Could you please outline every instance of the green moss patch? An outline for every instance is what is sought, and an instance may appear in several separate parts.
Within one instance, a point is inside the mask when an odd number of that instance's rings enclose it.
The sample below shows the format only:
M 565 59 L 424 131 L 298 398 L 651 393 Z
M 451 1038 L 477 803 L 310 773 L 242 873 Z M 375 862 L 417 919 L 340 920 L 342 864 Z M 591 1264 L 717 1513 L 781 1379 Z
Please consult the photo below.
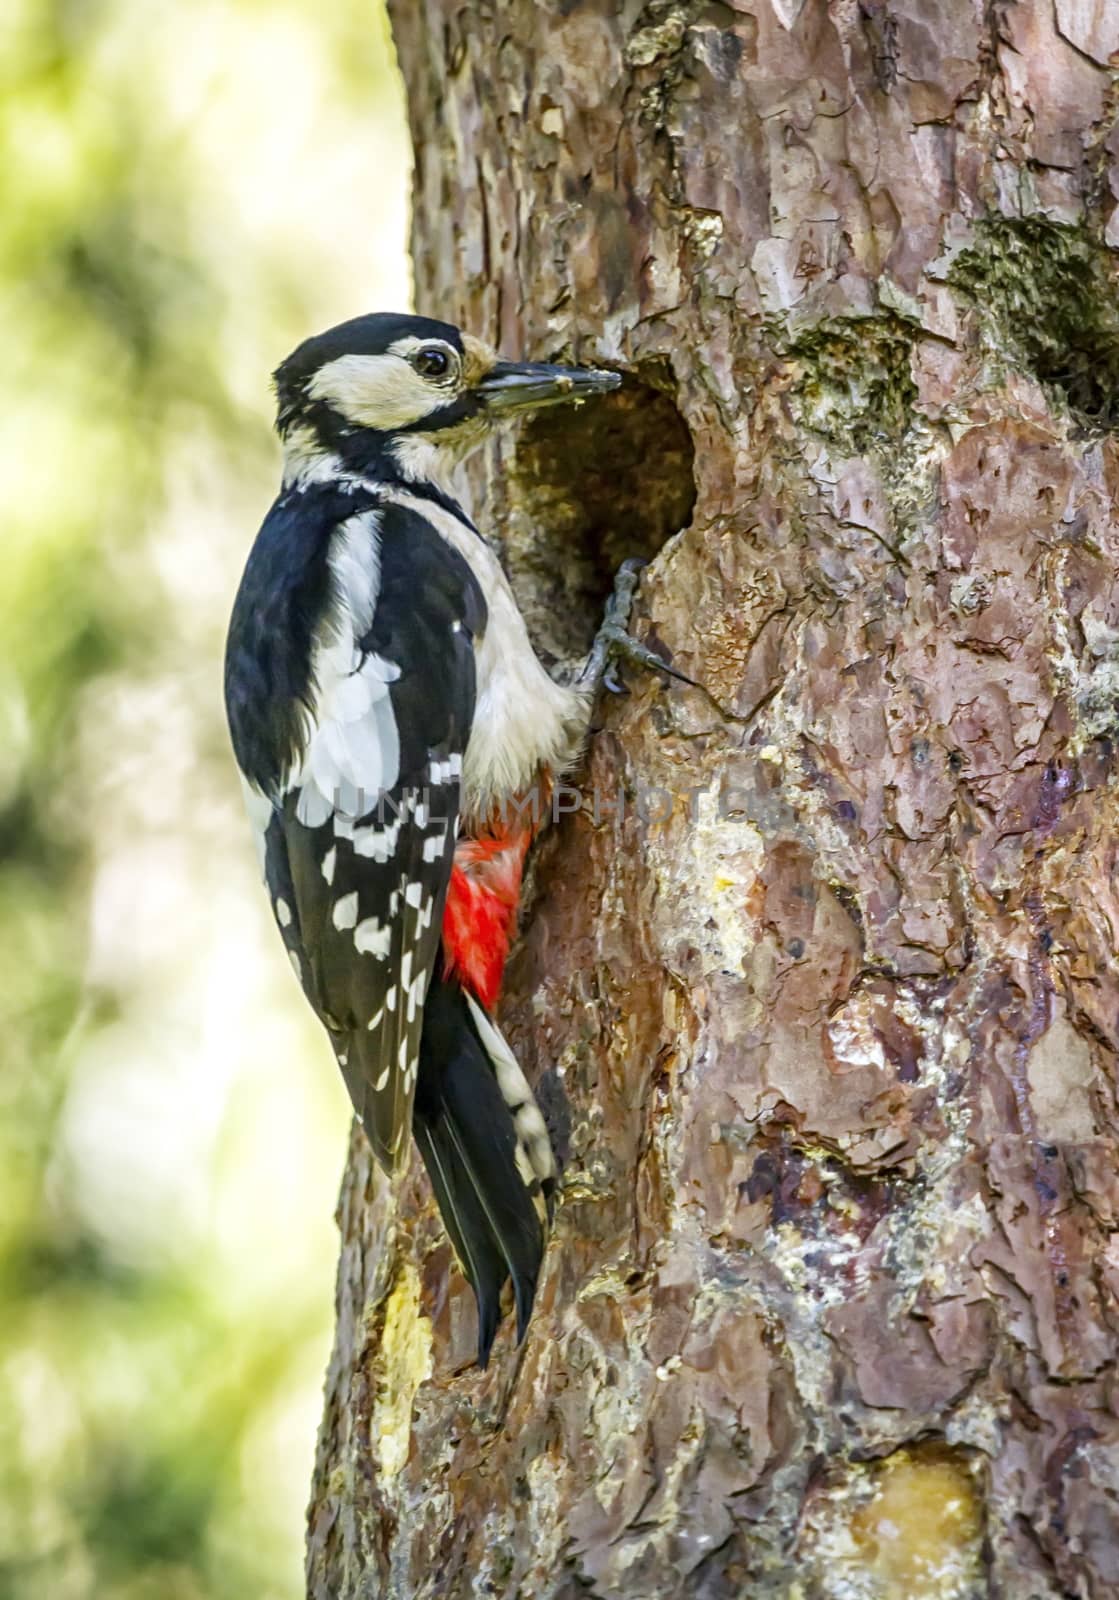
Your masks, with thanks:
M 909 428 L 917 392 L 909 365 L 914 331 L 893 313 L 874 317 L 828 321 L 802 331 L 780 352 L 795 372 L 791 396 L 800 421 L 846 454 L 864 454 L 876 447 L 895 446 Z
M 1076 421 L 1096 429 L 1113 429 L 1119 422 L 1119 266 L 1105 248 L 1078 229 L 1042 218 L 992 220 L 978 225 L 976 243 L 955 258 L 947 281 L 976 305 L 994 345 L 1039 380 L 1054 397 L 1060 397 Z

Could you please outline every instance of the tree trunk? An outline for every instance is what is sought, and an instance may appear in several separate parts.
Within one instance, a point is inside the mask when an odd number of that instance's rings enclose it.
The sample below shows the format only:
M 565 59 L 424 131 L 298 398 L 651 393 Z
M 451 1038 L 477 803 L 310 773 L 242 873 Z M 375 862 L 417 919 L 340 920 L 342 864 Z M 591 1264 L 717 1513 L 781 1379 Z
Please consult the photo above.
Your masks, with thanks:
M 494 449 L 476 484 L 541 646 L 564 660 L 586 645 L 618 559 L 646 554 L 637 630 L 703 688 L 630 676 L 631 696 L 607 704 L 579 781 L 587 806 L 551 828 L 539 849 L 501 1018 L 548 1113 L 565 1176 L 537 1311 L 520 1353 L 506 1325 L 487 1373 L 471 1368 L 475 1315 L 416 1159 L 398 1216 L 356 1139 L 342 1196 L 337 1335 L 310 1517 L 309 1594 L 326 1597 L 802 1597 L 1113 1597 L 1119 1595 L 1117 1125 L 1119 808 L 1113 774 L 1119 717 L 1118 456 L 1119 6 L 1109 0 L 396 0 L 393 11 L 416 148 L 414 245 L 419 309 L 457 321 L 516 355 L 607 360 L 632 375 L 616 398 L 574 414 L 551 413 Z

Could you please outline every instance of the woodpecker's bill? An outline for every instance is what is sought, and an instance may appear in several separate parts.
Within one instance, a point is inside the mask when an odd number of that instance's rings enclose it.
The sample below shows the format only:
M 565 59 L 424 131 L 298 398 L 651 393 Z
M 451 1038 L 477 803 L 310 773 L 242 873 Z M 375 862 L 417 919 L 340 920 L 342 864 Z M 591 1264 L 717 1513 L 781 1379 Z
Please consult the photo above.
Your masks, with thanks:
M 516 1060 L 491 1017 L 512 932 L 534 811 L 515 802 L 571 763 L 583 738 L 601 656 L 580 685 L 560 686 L 538 662 L 502 567 L 448 487 L 449 472 L 495 420 L 530 409 L 605 393 L 621 382 L 615 372 L 502 362 L 482 343 L 439 321 L 388 314 L 357 318 L 303 343 L 275 374 L 284 465 L 283 486 L 253 545 L 234 606 L 227 644 L 224 691 L 230 728 L 275 917 L 303 990 L 327 1030 L 353 1102 L 379 1163 L 390 1175 L 401 1168 L 414 1131 L 451 1241 L 479 1302 L 479 1361 L 485 1365 L 501 1316 L 500 1293 L 511 1276 L 521 1336 L 531 1311 L 556 1176 L 544 1120 Z

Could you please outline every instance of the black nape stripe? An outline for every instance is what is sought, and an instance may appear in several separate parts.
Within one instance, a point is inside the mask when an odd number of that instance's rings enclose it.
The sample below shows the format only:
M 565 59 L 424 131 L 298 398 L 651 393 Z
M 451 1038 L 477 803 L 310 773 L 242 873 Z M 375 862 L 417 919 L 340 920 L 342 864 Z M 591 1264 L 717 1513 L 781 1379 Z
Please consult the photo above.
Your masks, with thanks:
M 315 402 L 301 413 L 296 425 L 309 427 L 324 450 L 338 457 L 347 473 L 369 480 L 371 485 L 384 485 L 429 501 L 456 517 L 467 529 L 478 535 L 478 528 L 455 498 L 428 479 L 411 477 L 404 470 L 395 452 L 395 441 L 403 434 L 414 436 L 423 429 L 402 429 L 399 433 L 390 434 L 354 427 L 323 402 Z

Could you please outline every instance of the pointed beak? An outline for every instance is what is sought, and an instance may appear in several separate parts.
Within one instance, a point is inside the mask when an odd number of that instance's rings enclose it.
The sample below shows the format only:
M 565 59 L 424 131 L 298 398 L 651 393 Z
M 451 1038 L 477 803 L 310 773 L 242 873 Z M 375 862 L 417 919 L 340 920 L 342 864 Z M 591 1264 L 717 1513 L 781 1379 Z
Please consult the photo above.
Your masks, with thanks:
M 568 402 L 579 402 L 593 395 L 607 393 L 618 388 L 622 381 L 620 373 L 590 368 L 571 368 L 544 363 L 516 363 L 498 362 L 480 382 L 477 390 L 489 412 L 496 417 L 503 417 L 549 405 Z

